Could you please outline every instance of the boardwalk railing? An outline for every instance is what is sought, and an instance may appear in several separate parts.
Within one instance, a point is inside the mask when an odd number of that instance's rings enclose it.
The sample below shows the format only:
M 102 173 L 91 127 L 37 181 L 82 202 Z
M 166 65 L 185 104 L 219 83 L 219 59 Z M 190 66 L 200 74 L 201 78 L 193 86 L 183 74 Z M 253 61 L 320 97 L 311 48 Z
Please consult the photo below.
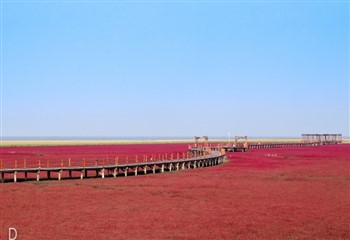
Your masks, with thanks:
M 340 144 L 337 142 L 299 142 L 295 142 L 293 143 L 270 143 L 254 144 L 250 144 L 249 143 L 248 148 L 252 149 L 269 148 L 276 148 L 293 147 L 297 147 L 316 146 L 327 145 L 336 144 Z
M 279 143 L 249 143 L 245 146 L 241 145 L 236 146 L 234 145 L 219 145 L 211 147 L 213 149 L 223 148 L 225 151 L 230 152 L 245 152 L 249 150 L 247 149 L 254 149 L 275 148 L 296 147 L 318 146 L 327 145 L 340 144 L 343 142 L 339 141 L 324 141 L 322 142 L 299 142 Z
M 35 175 L 34 180 L 38 181 L 41 179 L 45 179 L 49 180 L 54 179 L 60 180 L 64 178 L 67 179 L 76 178 L 99 177 L 103 178 L 108 177 L 127 176 L 131 174 L 136 176 L 139 173 L 145 174 L 149 173 L 162 173 L 166 171 L 176 171 L 188 169 L 193 169 L 217 165 L 223 163 L 225 157 L 225 153 L 217 151 L 212 151 L 208 154 L 185 159 L 167 160 L 161 161 L 133 163 L 109 165 L 64 167 L 47 167 L 25 168 L 14 168 L 0 169 L 1 177 L 1 182 L 5 182 L 13 180 L 13 182 L 17 182 L 19 180 L 28 180 L 33 179 L 33 174 Z M 20 173 L 24 174 L 24 178 L 20 179 L 17 175 Z M 29 175 L 31 175 L 31 179 Z

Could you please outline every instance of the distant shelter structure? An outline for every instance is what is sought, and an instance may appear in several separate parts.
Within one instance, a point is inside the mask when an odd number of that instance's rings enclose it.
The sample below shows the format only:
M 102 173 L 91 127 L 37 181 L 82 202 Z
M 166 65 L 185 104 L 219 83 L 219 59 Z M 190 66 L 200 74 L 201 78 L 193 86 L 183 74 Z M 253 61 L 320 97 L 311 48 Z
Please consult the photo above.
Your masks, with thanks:
M 334 144 L 341 144 L 342 142 L 342 134 L 302 134 L 302 142 L 305 143 L 316 143 L 321 145 Z

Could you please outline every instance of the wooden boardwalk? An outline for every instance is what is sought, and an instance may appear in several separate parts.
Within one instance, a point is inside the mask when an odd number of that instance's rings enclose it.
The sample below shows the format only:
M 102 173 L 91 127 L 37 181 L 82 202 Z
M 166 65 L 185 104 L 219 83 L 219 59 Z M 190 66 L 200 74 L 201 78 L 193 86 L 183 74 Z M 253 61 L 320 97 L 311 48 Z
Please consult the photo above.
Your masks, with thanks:
M 123 164 L 111 165 L 83 166 L 79 167 L 48 167 L 0 169 L 1 181 L 2 183 L 7 182 L 12 182 L 32 180 L 40 181 L 41 180 L 51 180 L 55 179 L 59 180 L 64 179 L 80 178 L 81 179 L 93 177 L 102 177 L 100 178 L 134 175 L 152 173 L 162 173 L 166 171 L 175 171 L 199 168 L 222 164 L 226 156 L 224 152 L 216 151 L 212 151 L 211 153 L 206 155 L 184 159 L 168 160 L 152 162 L 144 162 Z M 23 174 L 23 178 L 18 177 L 19 172 Z
M 195 136 L 195 142 L 193 146 L 189 146 L 189 151 L 193 153 L 197 153 L 199 149 L 208 147 L 212 150 L 216 150 L 223 149 L 227 152 L 246 152 L 250 149 L 278 148 L 291 147 L 297 147 L 316 146 L 336 144 L 342 144 L 342 134 L 302 134 L 302 138 L 301 141 L 289 142 L 249 142 L 247 136 L 236 136 L 233 142 L 222 144 L 218 144 L 214 146 L 209 144 L 207 136 L 199 137 Z M 204 143 L 199 145 L 199 139 L 203 139 Z
M 313 142 L 315 143 L 307 142 L 296 142 L 294 143 L 265 143 L 257 144 L 259 143 L 250 144 L 249 143 L 247 147 L 241 146 L 221 146 L 225 151 L 230 152 L 245 152 L 249 150 L 247 149 L 258 149 L 273 148 L 277 148 L 296 147 L 300 147 L 315 146 L 328 145 L 335 144 L 339 144 L 342 142 Z

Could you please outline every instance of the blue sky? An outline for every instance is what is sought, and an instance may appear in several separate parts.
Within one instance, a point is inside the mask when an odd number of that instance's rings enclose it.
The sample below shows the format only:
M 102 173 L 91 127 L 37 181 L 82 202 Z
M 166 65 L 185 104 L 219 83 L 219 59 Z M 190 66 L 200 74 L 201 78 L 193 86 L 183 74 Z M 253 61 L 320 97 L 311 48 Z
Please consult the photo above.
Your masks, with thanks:
M 197 135 L 226 136 L 229 131 L 233 135 L 264 136 L 298 136 L 303 133 L 341 133 L 349 136 L 349 2 L 343 1 L 216 2 L 206 1 L 177 2 L 137 1 L 131 2 L 37 1 L 2 1 L 2 43 L 2 136 L 192 136 Z

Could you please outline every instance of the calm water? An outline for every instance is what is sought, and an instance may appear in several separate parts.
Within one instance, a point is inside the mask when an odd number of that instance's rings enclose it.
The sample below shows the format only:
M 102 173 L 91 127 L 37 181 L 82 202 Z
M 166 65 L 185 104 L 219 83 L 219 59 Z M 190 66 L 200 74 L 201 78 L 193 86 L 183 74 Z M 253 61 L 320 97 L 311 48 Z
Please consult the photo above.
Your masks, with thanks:
M 140 136 L 125 137 L 101 136 L 84 136 L 86 137 L 78 136 L 3 136 L 1 139 L 5 141 L 8 140 L 175 140 L 180 139 L 178 140 L 188 139 L 190 140 L 194 139 L 194 136 L 170 136 L 162 137 L 148 136 L 144 137 Z M 248 136 L 249 139 L 264 138 L 277 138 L 281 139 L 286 138 L 286 139 L 291 138 L 300 138 L 301 136 L 276 137 L 270 136 L 260 136 L 252 137 Z M 209 139 L 228 139 L 228 137 L 226 136 L 209 136 Z M 234 139 L 234 136 L 231 136 L 231 139 Z

